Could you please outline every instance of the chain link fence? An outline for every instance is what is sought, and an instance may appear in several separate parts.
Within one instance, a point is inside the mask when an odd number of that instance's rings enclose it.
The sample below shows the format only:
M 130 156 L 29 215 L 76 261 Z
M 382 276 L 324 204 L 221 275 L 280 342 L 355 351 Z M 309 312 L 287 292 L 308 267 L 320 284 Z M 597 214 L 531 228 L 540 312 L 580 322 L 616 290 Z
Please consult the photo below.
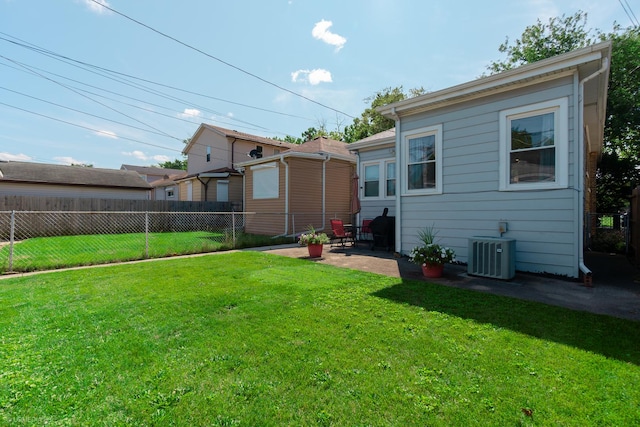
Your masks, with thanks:
M 87 265 L 102 264 L 188 254 L 211 252 L 236 248 L 295 242 L 296 236 L 306 231 L 310 226 L 330 234 L 329 220 L 334 217 L 345 218 L 347 223 L 351 215 L 345 212 L 321 213 L 316 212 L 278 213 L 230 212 L 151 212 L 129 211 L 112 212 L 102 211 L 0 211 L 0 273 L 24 272 Z
M 585 243 L 588 248 L 595 251 L 606 252 L 627 253 L 629 247 L 631 242 L 629 215 L 625 213 L 585 213 L 585 220 L 587 227 L 587 231 Z
M 125 261 L 176 255 L 216 251 L 234 248 L 243 232 L 247 214 L 234 212 L 146 212 L 22 211 L 0 211 L 0 272 L 18 272 Z

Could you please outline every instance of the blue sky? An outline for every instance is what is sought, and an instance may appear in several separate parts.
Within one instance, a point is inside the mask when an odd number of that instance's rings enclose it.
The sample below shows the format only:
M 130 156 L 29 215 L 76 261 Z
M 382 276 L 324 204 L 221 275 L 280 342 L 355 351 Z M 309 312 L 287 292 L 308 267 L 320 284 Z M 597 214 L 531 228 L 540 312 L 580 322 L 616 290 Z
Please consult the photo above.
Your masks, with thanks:
M 262 136 L 300 136 L 307 128 L 324 125 L 330 130 L 348 125 L 370 104 L 364 99 L 387 87 L 424 88 L 430 92 L 473 80 L 482 74 L 491 61 L 505 58 L 497 49 L 506 38 L 517 39 L 527 25 L 583 10 L 588 13 L 588 27 L 610 32 L 615 21 L 625 27 L 632 25 L 622 3 L 640 14 L 640 5 L 635 1 L 569 0 L 476 1 L 414 0 L 245 0 L 223 1 L 201 0 L 99 0 L 120 14 L 105 9 L 90 0 L 0 0 L 0 159 L 59 164 L 83 163 L 106 168 L 119 168 L 122 164 L 151 165 L 181 157 L 182 141 L 192 136 L 201 122 Z

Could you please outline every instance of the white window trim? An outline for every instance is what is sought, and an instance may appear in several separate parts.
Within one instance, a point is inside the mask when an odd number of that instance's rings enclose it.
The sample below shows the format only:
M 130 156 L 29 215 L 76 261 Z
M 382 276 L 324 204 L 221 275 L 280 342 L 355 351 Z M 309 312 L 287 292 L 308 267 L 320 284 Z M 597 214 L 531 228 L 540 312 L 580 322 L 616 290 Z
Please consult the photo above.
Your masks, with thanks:
M 361 171 L 360 175 L 361 179 L 360 194 L 360 199 L 364 201 L 383 200 L 394 200 L 396 196 L 387 196 L 386 191 L 387 171 L 386 167 L 388 163 L 396 163 L 395 158 L 386 158 L 378 160 L 362 162 L 361 165 Z M 378 165 L 378 196 L 365 196 L 365 167 Z M 397 181 L 397 166 L 396 168 L 396 183 Z
M 443 190 L 442 155 L 442 143 L 443 125 L 440 124 L 423 128 L 412 131 L 402 132 L 401 143 L 402 143 L 403 161 L 401 174 L 402 174 L 402 196 L 415 195 L 425 195 L 442 194 Z M 408 190 L 408 170 L 409 158 L 408 141 L 411 139 L 430 135 L 435 135 L 436 172 L 435 173 L 436 184 L 435 188 L 429 189 L 420 189 Z M 396 167 L 396 180 L 399 172 L 397 165 Z
M 499 174 L 499 191 L 513 191 L 568 188 L 569 169 L 568 160 L 569 152 L 568 109 L 568 100 L 566 97 L 524 106 L 501 111 L 499 117 L 500 132 L 499 133 L 500 151 Z M 555 174 L 556 180 L 552 182 L 510 183 L 510 119 L 533 116 L 554 111 L 554 125 L 555 133 L 554 137 L 555 155 Z

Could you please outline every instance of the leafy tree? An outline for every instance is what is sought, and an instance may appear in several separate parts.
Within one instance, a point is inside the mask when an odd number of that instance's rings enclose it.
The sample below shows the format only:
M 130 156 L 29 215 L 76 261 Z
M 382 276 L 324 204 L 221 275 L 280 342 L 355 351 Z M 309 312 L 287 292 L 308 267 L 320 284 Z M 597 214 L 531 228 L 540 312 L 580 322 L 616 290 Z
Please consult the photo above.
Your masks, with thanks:
M 537 24 L 526 27 L 520 39 L 516 39 L 511 45 L 508 38 L 499 48 L 499 52 L 507 54 L 507 59 L 502 61 L 494 61 L 487 67 L 492 74 L 508 70 L 525 64 L 534 62 L 574 50 L 595 43 L 590 34 L 591 30 L 585 29 L 587 18 L 587 14 L 579 10 L 575 15 L 567 17 L 563 14 L 561 18 L 550 18 L 548 23 L 544 23 L 537 19 Z
M 628 157 L 621 158 L 615 151 L 611 152 L 605 152 L 600 160 L 596 174 L 597 186 L 597 211 L 603 213 L 613 213 L 620 212 L 628 203 L 628 197 L 636 185 L 640 184 L 640 171 L 636 166 L 637 163 L 632 159 Z
M 613 45 L 612 52 L 605 133 L 605 140 L 607 144 L 608 151 L 615 151 L 622 157 L 628 157 L 634 159 L 636 165 L 640 164 L 640 28 L 630 28 L 621 32 L 619 27 L 615 27 L 613 32 L 609 34 L 601 34 L 601 38 L 612 40 Z
M 181 159 L 175 159 L 175 160 L 163 162 L 164 163 L 159 163 L 158 166 L 162 168 L 173 169 L 187 170 L 187 159 L 179 160 Z
M 370 107 L 366 108 L 359 118 L 355 118 L 352 125 L 346 126 L 344 132 L 344 140 L 347 142 L 354 142 L 375 134 L 395 127 L 395 122 L 391 119 L 386 118 L 376 111 L 376 108 L 382 106 L 426 93 L 426 91 L 422 88 L 411 89 L 408 95 L 403 92 L 403 86 L 393 88 L 389 87 L 377 92 L 372 96 L 365 99 L 365 102 L 370 103 Z

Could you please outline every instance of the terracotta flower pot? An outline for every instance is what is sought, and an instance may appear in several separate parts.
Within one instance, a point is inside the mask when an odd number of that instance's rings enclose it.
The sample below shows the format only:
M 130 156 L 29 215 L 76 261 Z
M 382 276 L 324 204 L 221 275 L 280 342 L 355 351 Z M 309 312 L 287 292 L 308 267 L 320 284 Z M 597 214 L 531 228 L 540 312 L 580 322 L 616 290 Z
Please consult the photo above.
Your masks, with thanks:
M 431 278 L 437 278 L 442 277 L 443 274 L 444 264 L 434 264 L 428 263 L 422 265 L 422 270 L 424 277 Z
M 323 256 L 322 255 L 323 245 L 321 244 L 310 244 L 307 246 L 309 254 L 309 257 L 314 258 Z

